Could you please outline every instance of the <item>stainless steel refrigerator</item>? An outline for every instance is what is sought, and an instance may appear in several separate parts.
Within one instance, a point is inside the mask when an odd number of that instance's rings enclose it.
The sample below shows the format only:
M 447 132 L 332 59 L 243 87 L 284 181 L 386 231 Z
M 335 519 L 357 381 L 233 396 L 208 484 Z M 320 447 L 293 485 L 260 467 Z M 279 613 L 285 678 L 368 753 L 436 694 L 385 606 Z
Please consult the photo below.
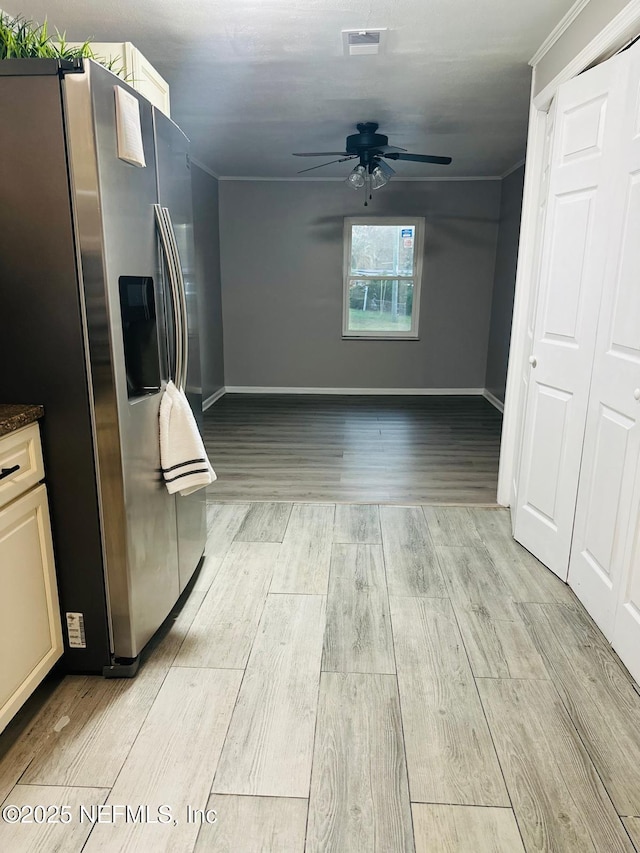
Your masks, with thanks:
M 161 478 L 158 416 L 162 392 L 169 378 L 183 384 L 197 420 L 201 422 L 201 386 L 188 141 L 179 128 L 119 78 L 93 61 L 73 64 L 47 60 L 0 61 L 0 344 L 0 399 L 9 402 L 37 402 L 46 406 L 42 431 L 68 670 L 127 676 L 135 671 L 142 649 L 168 615 L 202 559 L 205 537 L 205 490 L 186 497 L 169 495 Z M 136 166 L 118 157 L 115 89 L 122 88 L 138 100 L 145 166 Z

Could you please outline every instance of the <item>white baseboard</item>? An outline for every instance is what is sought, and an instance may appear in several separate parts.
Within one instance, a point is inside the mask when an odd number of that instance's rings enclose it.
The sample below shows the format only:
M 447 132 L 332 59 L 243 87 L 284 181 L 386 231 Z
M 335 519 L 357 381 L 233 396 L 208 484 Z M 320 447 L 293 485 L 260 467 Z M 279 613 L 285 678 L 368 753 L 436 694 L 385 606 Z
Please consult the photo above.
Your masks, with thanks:
M 219 399 L 225 394 L 227 390 L 225 387 L 221 387 L 213 394 L 204 400 L 203 399 L 202 408 L 204 412 L 215 403 Z
M 474 395 L 481 396 L 485 394 L 485 389 L 481 388 L 345 388 L 313 387 L 279 387 L 257 386 L 225 386 L 225 393 L 268 394 L 299 394 L 332 395 L 391 395 L 418 396 L 461 396 Z
M 504 403 L 498 399 L 498 398 L 485 388 L 482 393 L 483 397 L 502 413 L 504 413 Z
M 203 411 L 207 410 L 219 399 L 226 394 L 267 394 L 344 395 L 399 396 L 482 396 L 502 413 L 505 405 L 494 395 L 485 388 L 349 388 L 266 386 L 225 386 L 220 388 L 212 395 L 203 401 Z

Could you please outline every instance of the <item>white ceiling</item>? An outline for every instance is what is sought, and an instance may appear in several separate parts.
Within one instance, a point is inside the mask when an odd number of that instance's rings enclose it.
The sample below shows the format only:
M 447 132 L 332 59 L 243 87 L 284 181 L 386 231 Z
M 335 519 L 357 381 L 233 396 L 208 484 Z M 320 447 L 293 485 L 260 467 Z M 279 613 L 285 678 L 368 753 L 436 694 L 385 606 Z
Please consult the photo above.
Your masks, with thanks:
M 8 10 L 66 32 L 68 40 L 132 41 L 168 81 L 171 88 L 172 116 L 192 139 L 195 156 L 222 176 L 292 177 L 303 167 L 324 161 L 291 157 L 293 151 L 341 150 L 357 121 L 377 121 L 390 142 L 414 152 L 453 156 L 453 164 L 447 167 L 394 162 L 398 175 L 415 177 L 500 175 L 524 156 L 530 80 L 529 59 L 571 6 L 574 0 L 226 0 L 3 0 Z M 389 29 L 384 56 L 344 57 L 341 30 L 383 26 Z M 345 163 L 308 173 L 316 177 L 346 176 L 354 164 Z

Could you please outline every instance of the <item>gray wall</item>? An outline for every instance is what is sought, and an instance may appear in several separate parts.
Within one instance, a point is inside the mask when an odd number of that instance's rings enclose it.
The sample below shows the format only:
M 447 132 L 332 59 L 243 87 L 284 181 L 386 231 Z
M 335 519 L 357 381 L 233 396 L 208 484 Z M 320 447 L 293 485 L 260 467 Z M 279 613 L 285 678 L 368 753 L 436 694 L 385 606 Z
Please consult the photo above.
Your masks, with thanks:
M 484 388 L 484 384 L 500 201 L 499 181 L 391 182 L 376 194 L 370 207 L 363 208 L 364 195 L 340 181 L 297 182 L 225 181 L 219 182 L 226 386 L 373 388 Z M 425 215 L 426 227 L 419 341 L 363 341 L 342 339 L 343 217 L 368 215 Z
M 524 165 L 502 180 L 500 215 L 488 348 L 485 388 L 504 403 L 514 297 L 524 178 Z
M 198 303 L 200 320 L 203 399 L 207 399 L 224 385 L 224 361 L 222 315 L 219 236 L 218 180 L 192 162 L 191 166 L 194 222 L 194 235 L 196 250 L 196 273 L 198 285 Z

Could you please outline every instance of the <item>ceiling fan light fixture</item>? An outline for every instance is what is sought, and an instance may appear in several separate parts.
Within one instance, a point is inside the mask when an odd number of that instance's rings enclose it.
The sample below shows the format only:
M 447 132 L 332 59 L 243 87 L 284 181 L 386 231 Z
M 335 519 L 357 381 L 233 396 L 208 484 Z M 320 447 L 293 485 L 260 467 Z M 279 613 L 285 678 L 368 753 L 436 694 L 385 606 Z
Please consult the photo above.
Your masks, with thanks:
M 373 190 L 380 189 L 388 183 L 390 176 L 386 175 L 379 165 L 376 165 L 371 173 L 371 186 Z
M 376 162 L 376 167 L 380 169 L 387 178 L 387 179 L 391 179 L 395 174 L 396 176 L 396 171 L 387 163 L 381 159 Z
M 365 186 L 366 178 L 366 171 L 363 165 L 357 165 L 347 178 L 347 182 L 356 190 L 360 189 Z
M 301 170 L 299 174 L 330 165 L 356 159 L 360 162 L 348 176 L 347 180 L 355 190 L 364 188 L 366 197 L 371 198 L 371 192 L 385 186 L 396 173 L 387 163 L 385 159 L 442 165 L 449 165 L 452 161 L 452 157 L 416 154 L 411 153 L 402 148 L 388 144 L 388 136 L 377 132 L 378 122 L 361 122 L 356 125 L 358 132 L 347 136 L 344 150 L 325 152 L 298 152 L 293 156 L 337 156 L 339 159 Z M 367 33 L 359 32 L 360 36 Z

